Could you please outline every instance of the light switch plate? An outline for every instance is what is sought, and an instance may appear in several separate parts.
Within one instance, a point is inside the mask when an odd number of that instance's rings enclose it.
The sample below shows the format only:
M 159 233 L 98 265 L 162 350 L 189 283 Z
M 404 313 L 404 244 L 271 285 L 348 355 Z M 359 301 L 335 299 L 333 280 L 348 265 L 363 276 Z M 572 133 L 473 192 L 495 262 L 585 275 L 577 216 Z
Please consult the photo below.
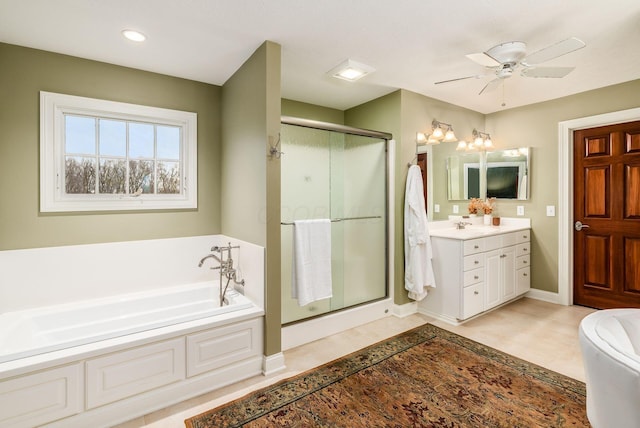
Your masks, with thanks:
M 453 205 L 453 212 L 454 214 L 458 214 L 459 212 L 459 206 L 457 205 Z
M 525 214 L 524 206 L 517 206 L 517 215 L 520 216 L 524 216 Z
M 546 206 L 546 215 L 550 217 L 556 216 L 555 215 L 555 206 L 553 205 L 550 205 Z
M 439 213 L 440 211 L 440 206 L 439 204 L 435 204 L 434 207 L 434 212 Z

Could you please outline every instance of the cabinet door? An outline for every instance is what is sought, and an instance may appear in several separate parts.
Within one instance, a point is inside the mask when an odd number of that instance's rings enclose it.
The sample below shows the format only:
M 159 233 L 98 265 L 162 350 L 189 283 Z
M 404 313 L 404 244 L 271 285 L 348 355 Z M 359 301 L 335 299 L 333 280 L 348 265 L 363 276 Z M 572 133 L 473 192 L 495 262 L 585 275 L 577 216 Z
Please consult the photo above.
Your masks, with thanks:
M 483 290 L 483 283 L 479 283 L 474 285 L 464 288 L 462 297 L 463 301 L 462 302 L 461 319 L 467 319 L 484 311 Z
M 501 259 L 502 263 L 502 289 L 501 302 L 508 301 L 516 296 L 516 271 L 515 258 L 516 250 L 514 246 L 502 248 L 502 255 Z
M 501 300 L 501 289 L 502 275 L 501 271 L 502 259 L 502 251 L 500 249 L 485 253 L 485 309 L 488 310 L 500 304 Z
M 525 267 L 527 268 L 522 268 L 517 270 L 516 278 L 517 290 L 516 288 L 517 295 L 522 295 L 530 290 L 530 267 Z

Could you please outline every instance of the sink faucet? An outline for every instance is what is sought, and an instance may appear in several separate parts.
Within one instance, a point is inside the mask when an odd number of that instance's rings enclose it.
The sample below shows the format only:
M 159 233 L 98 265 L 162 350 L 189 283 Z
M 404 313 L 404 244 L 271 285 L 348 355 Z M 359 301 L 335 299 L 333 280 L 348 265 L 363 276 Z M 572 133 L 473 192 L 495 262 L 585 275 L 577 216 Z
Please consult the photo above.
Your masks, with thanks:
M 460 230 L 465 229 L 466 224 L 467 225 L 471 225 L 473 223 L 461 221 L 456 223 L 455 222 L 456 228 L 456 229 Z

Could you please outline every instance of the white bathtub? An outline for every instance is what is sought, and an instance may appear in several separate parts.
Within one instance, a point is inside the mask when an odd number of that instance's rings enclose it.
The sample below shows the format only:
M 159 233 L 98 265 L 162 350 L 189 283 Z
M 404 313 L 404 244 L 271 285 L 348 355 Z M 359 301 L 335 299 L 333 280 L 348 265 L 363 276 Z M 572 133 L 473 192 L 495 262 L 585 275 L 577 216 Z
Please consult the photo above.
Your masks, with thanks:
M 214 281 L 183 286 L 165 288 L 153 291 L 130 294 L 6 313 L 0 316 L 0 363 L 116 337 L 218 315 L 242 309 L 250 308 L 252 304 L 248 299 L 236 292 L 226 292 L 230 304 L 220 307 L 217 285 Z
M 244 296 L 234 291 L 226 294 L 230 304 L 220 307 L 217 283 L 205 282 L 67 304 L 10 312 L 0 315 L 0 426 L 23 427 L 43 426 L 52 427 L 107 427 L 261 373 L 263 365 L 262 332 L 264 311 Z

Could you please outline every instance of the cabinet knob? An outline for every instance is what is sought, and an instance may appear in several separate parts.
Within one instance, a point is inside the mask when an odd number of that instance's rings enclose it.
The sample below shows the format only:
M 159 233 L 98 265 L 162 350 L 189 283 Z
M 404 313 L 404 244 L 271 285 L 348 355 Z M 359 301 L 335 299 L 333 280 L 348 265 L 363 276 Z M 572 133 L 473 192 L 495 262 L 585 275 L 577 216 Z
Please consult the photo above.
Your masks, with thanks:
M 528 237 L 528 235 L 527 236 L 526 234 L 521 236 L 525 239 L 529 238 Z
M 476 275 L 474 275 L 474 279 L 476 279 L 476 280 L 480 278 Z
M 476 260 L 475 259 L 474 264 L 479 264 L 479 262 L 480 261 Z
M 524 278 L 525 277 L 528 276 L 527 273 L 523 273 Z
M 479 246 L 478 245 L 474 245 L 474 249 L 479 249 Z
M 478 295 L 480 293 L 478 291 L 474 291 L 474 295 Z

